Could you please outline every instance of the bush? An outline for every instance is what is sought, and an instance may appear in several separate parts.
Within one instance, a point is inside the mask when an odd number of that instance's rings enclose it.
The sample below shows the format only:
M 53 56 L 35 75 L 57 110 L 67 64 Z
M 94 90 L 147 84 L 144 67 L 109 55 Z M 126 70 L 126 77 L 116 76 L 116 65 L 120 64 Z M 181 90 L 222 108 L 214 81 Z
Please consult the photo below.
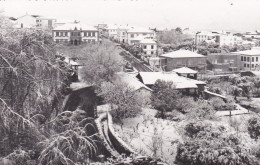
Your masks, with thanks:
M 249 126 L 248 124 L 248 130 L 250 137 L 254 139 L 258 139 L 260 136 L 260 121 L 258 117 L 253 117 L 249 119 L 248 122 Z

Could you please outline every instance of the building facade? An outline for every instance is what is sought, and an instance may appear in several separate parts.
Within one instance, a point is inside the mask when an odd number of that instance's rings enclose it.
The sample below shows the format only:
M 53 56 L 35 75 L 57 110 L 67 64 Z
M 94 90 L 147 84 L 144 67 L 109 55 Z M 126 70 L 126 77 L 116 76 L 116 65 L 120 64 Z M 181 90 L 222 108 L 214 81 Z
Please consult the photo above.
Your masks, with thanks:
M 164 65 L 163 67 L 165 71 L 171 71 L 178 68 L 185 67 L 191 68 L 191 69 L 199 71 L 206 71 L 206 61 L 207 57 L 188 50 L 180 50 L 176 51 L 161 55 L 160 57 L 166 58 L 165 59 L 162 65 Z
M 57 43 L 69 43 L 74 45 L 78 45 L 82 43 L 94 43 L 98 41 L 99 40 L 99 36 L 98 31 L 96 28 L 89 26 L 84 25 L 77 23 L 70 23 L 60 26 L 59 26 L 53 29 L 52 32 L 53 40 Z
M 143 56 L 156 56 L 157 54 L 157 43 L 152 39 L 144 39 L 140 41 L 141 52 Z
M 132 45 L 136 43 L 137 42 L 139 41 L 135 39 L 140 37 L 150 39 L 155 39 L 156 36 L 154 31 L 149 29 L 143 28 L 134 28 L 132 29 L 131 29 L 126 32 L 127 34 L 127 43 L 130 45 Z
M 242 70 L 260 70 L 260 47 L 254 47 L 250 50 L 241 51 L 237 52 L 234 52 L 232 53 L 240 56 L 241 66 Z
M 17 19 L 13 18 L 12 19 L 14 22 L 16 28 L 43 28 L 43 29 L 47 28 L 51 29 L 54 28 L 54 25 L 56 21 L 56 19 L 48 18 L 43 17 L 39 15 L 35 15 L 25 14 L 26 15 L 16 18 Z

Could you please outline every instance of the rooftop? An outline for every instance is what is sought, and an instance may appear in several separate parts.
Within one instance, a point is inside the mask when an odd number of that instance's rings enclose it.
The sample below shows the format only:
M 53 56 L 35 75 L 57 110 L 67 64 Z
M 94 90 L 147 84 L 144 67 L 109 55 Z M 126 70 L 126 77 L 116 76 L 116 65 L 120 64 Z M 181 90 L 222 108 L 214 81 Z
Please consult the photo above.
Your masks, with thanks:
M 152 91 L 152 89 L 151 89 L 142 83 L 134 76 L 132 76 L 124 72 L 120 72 L 116 74 L 120 80 L 121 81 L 127 84 L 127 85 L 135 90 L 139 90 L 139 89 L 143 88 L 149 91 Z
M 172 71 L 178 73 L 183 74 L 195 74 L 198 72 L 187 67 L 183 67 L 181 68 L 175 69 Z
M 201 81 L 190 79 L 182 76 L 178 76 L 175 72 L 139 72 L 140 76 L 141 76 L 143 81 L 145 85 L 154 85 L 157 80 L 172 81 L 176 88 L 177 89 L 194 88 L 198 88 L 197 85 L 197 84 L 201 84 L 205 85 L 206 83 Z
M 179 50 L 177 51 L 176 51 L 168 53 L 161 55 L 162 57 L 173 58 L 186 58 L 201 57 L 206 57 L 203 55 L 201 55 L 191 51 L 187 50 Z
M 97 31 L 97 29 L 95 27 L 82 24 L 78 23 L 66 23 L 66 24 L 59 26 L 56 27 L 52 30 L 75 30 L 73 29 L 77 28 L 77 30 L 88 30 Z
M 248 55 L 260 55 L 260 47 L 254 47 L 250 50 L 247 50 L 243 51 L 233 52 L 233 54 Z

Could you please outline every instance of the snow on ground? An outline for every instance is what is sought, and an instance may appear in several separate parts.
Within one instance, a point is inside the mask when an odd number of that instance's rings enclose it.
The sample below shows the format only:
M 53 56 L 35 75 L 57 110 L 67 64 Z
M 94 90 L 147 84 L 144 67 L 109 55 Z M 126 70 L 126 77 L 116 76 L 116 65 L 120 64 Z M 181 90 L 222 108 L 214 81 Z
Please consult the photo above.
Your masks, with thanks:
M 142 110 L 141 114 L 134 118 L 124 119 L 122 125 L 118 124 L 114 124 L 115 129 L 124 141 L 129 144 L 140 153 L 148 155 L 153 156 L 153 150 L 157 147 L 157 153 L 158 157 L 162 156 L 163 160 L 169 162 L 167 163 L 172 164 L 175 159 L 177 148 L 177 143 L 173 143 L 177 140 L 181 141 L 181 138 L 176 129 L 177 122 L 166 120 L 159 119 L 155 118 L 156 110 L 146 108 Z M 154 143 L 152 139 L 157 139 L 158 143 Z M 157 135 L 154 133 L 157 128 Z

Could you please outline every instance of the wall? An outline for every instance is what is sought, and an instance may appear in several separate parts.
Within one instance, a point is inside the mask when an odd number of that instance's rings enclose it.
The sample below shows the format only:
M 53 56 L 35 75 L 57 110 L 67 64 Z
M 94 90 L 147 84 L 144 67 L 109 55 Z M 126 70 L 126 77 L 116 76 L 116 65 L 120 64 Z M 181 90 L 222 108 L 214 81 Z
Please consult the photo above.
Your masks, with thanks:
M 174 69 L 178 68 L 183 67 L 185 66 L 190 68 L 196 70 L 206 69 L 206 57 L 198 57 L 193 58 L 166 58 L 166 71 L 172 71 Z M 203 68 L 200 67 L 203 65 Z

